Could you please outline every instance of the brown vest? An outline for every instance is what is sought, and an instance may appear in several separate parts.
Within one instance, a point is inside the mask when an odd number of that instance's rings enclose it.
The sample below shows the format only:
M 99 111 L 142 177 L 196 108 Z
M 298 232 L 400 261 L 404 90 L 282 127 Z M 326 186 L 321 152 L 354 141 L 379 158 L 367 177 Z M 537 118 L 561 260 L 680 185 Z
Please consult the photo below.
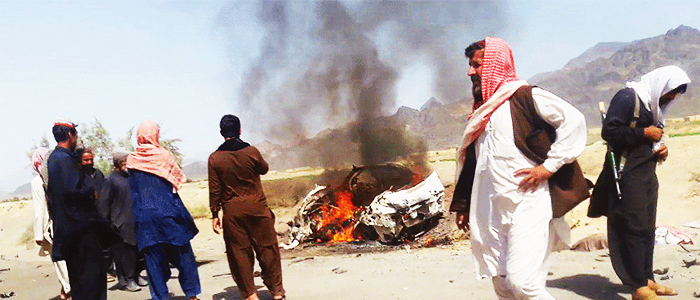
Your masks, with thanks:
M 537 112 L 532 95 L 532 86 L 523 86 L 514 93 L 510 100 L 511 117 L 512 117 L 515 145 L 526 157 L 538 164 L 542 164 L 547 157 L 547 153 L 556 138 L 556 129 L 544 121 Z M 584 177 L 578 162 L 574 161 L 561 167 L 549 180 L 550 193 L 552 200 L 553 217 L 557 218 L 562 216 L 572 209 L 581 202 L 590 196 L 590 189 L 594 184 Z M 468 151 L 467 160 L 464 168 L 456 185 L 452 203 L 449 211 L 468 211 L 473 182 L 476 159 L 475 153 Z M 474 151 L 472 143 L 468 150 Z

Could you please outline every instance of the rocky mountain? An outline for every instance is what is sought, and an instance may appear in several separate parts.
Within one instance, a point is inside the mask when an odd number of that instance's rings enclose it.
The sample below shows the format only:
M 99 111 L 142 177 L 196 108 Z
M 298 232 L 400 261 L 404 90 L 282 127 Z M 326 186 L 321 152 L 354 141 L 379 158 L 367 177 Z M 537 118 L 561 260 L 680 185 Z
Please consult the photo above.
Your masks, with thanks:
M 668 117 L 678 117 L 696 114 L 700 113 L 700 90 L 697 83 L 700 77 L 700 31 L 686 26 L 680 26 L 662 35 L 632 42 L 620 48 L 611 55 L 605 55 L 592 60 L 581 56 L 587 56 L 590 50 L 570 62 L 565 69 L 549 73 L 545 76 L 533 76 L 528 82 L 544 88 L 558 95 L 571 103 L 584 113 L 589 126 L 594 127 L 600 124 L 597 102 L 602 101 L 608 103 L 617 91 L 625 86 L 626 82 L 631 80 L 638 81 L 642 75 L 658 67 L 669 65 L 677 65 L 687 72 L 693 82 L 689 86 L 687 93 L 681 96 L 671 105 L 667 114 Z
M 197 180 L 206 179 L 208 176 L 207 161 L 197 161 L 186 165 L 182 167 L 187 179 L 192 180 Z
M 589 49 L 579 56 L 569 61 L 564 67 L 564 69 L 572 69 L 584 67 L 587 64 L 600 58 L 609 58 L 616 52 L 630 43 L 624 42 L 601 42 Z
M 11 194 L 13 196 L 27 196 L 31 195 L 31 183 L 26 183 L 16 188 Z

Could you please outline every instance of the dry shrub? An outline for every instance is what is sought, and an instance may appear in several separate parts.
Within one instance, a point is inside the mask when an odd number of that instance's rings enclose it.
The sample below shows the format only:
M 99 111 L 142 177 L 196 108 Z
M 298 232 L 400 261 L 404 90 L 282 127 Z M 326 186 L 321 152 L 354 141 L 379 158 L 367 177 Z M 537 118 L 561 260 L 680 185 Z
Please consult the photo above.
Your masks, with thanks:
M 194 219 L 203 218 L 210 218 L 211 214 L 210 209 L 208 205 L 200 205 L 190 206 L 186 205 L 187 210 L 188 210 Z
M 25 230 L 20 237 L 19 242 L 18 240 L 19 245 L 27 245 L 34 244 L 34 239 L 33 224 L 29 224 L 26 228 Z
M 266 180 L 262 182 L 263 187 L 269 207 L 273 209 L 283 207 L 292 207 L 304 198 L 303 197 L 315 186 L 314 179 L 317 176 L 303 176 L 298 177 L 270 180 Z

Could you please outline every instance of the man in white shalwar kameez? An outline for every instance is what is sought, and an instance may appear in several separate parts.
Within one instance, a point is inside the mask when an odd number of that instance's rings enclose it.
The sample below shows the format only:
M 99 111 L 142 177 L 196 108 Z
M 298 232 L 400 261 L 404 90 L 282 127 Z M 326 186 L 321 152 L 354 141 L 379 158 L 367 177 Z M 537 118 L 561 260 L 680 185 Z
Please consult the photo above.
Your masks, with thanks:
M 457 184 L 464 175 L 462 171 L 469 146 L 473 144 L 475 159 L 474 175 L 470 191 L 463 195 L 456 189 L 451 210 L 457 212 L 457 226 L 463 229 L 470 229 L 473 254 L 478 278 L 492 278 L 494 289 L 499 299 L 554 299 L 546 290 L 547 261 L 552 248 L 554 237 L 551 199 L 547 180 L 563 165 L 573 162 L 583 152 L 586 141 L 586 129 L 584 117 L 576 108 L 555 95 L 537 87 L 532 88 L 532 101 L 540 117 L 556 130 L 556 137 L 543 163 L 539 165 L 529 159 L 516 147 L 509 100 L 517 90 L 529 86 L 526 82 L 518 79 L 514 66 L 511 49 L 502 39 L 488 37 L 484 40 L 473 44 L 465 50 L 470 66 L 468 74 L 472 80 L 475 99 L 474 110 L 469 117 L 462 144 L 458 151 Z M 459 201 L 466 203 L 462 208 L 456 208 Z

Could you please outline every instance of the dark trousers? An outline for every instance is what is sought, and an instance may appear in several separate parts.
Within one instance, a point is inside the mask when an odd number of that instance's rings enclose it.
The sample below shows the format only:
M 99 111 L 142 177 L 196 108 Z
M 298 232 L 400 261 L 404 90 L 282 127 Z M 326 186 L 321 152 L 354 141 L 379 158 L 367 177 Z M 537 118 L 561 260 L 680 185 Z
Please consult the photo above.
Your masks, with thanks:
M 618 276 L 624 284 L 636 289 L 647 285 L 647 280 L 654 280 L 653 273 L 653 259 L 655 235 L 656 211 L 659 185 L 653 168 L 649 170 L 642 169 L 623 175 L 620 185 L 623 197 L 621 201 L 614 203 L 607 221 L 610 256 L 613 268 Z
M 254 256 L 256 256 L 260 265 L 263 283 L 273 295 L 285 295 L 282 280 L 281 257 L 274 227 L 274 215 L 270 217 L 244 216 L 229 216 L 224 211 L 223 227 L 227 258 L 234 281 L 237 285 L 243 298 L 247 298 L 256 292 L 254 281 Z
M 72 297 L 73 300 L 107 300 L 107 287 L 106 268 L 107 268 L 100 243 L 100 236 L 98 230 L 91 228 L 87 228 L 70 246 L 64 247 L 63 253 L 68 271 Z
M 128 244 L 123 242 L 119 242 L 111 246 L 111 253 L 115 263 L 117 277 L 119 282 L 125 284 L 131 281 L 136 281 L 140 273 L 144 268 L 143 264 L 139 262 L 139 254 L 137 246 Z
M 171 276 L 171 272 L 169 264 L 172 263 L 179 271 L 178 279 L 181 287 L 187 298 L 194 297 L 201 293 L 201 288 L 197 268 L 198 266 L 190 244 L 179 246 L 165 243 L 161 243 L 143 249 L 149 281 L 150 292 L 153 300 L 160 300 L 169 299 L 167 283 Z

